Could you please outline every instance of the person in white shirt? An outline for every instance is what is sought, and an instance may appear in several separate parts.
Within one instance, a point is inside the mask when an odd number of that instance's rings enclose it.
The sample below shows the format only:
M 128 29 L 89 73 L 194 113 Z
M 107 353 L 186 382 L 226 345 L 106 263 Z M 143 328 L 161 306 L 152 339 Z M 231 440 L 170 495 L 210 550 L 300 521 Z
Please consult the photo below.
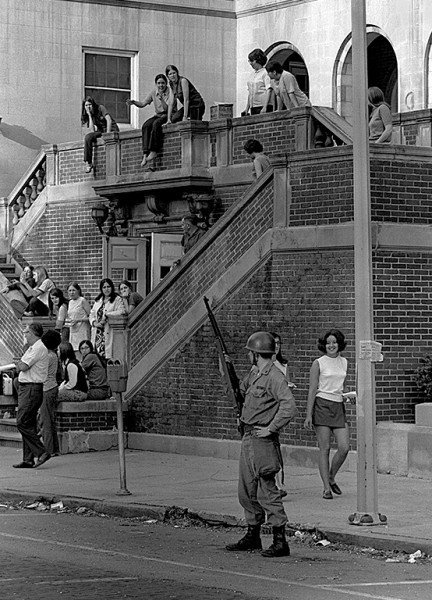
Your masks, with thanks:
M 267 57 L 261 49 L 255 49 L 248 54 L 248 60 L 253 70 L 253 74 L 249 77 L 247 84 L 248 90 L 247 106 L 241 116 L 245 116 L 249 114 L 254 115 L 268 112 L 270 107 L 270 99 L 272 91 L 271 81 L 265 68 L 267 61 Z
M 24 332 L 28 347 L 20 360 L 16 361 L 16 367 L 19 373 L 18 378 L 18 396 L 17 429 L 21 433 L 23 444 L 23 462 L 13 465 L 14 468 L 37 468 L 49 460 L 50 455 L 40 440 L 37 431 L 37 414 L 43 400 L 43 385 L 47 378 L 49 359 L 48 350 L 41 340 L 43 333 L 43 326 L 38 323 L 33 323 L 25 327 Z
M 309 389 L 306 418 L 304 423 L 305 427 L 311 429 L 314 425 L 319 447 L 319 467 L 320 475 L 324 485 L 323 499 L 333 499 L 333 493 L 338 495 L 342 493 L 335 481 L 335 477 L 346 459 L 349 449 L 349 430 L 346 418 L 343 391 L 344 384 L 347 373 L 347 359 L 339 355 L 346 347 L 345 337 L 339 329 L 332 329 L 318 340 L 318 348 L 324 355 L 314 361 L 310 371 Z M 336 441 L 337 449 L 330 466 L 329 458 L 331 437 L 332 433 Z

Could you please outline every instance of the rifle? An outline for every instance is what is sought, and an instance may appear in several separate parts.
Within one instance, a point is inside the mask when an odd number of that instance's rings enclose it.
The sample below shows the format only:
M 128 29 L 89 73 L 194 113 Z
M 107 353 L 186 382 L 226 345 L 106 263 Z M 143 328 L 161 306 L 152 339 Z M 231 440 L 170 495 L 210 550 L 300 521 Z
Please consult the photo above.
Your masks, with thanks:
M 210 322 L 212 326 L 219 355 L 220 360 L 227 385 L 227 394 L 231 401 L 235 404 L 234 408 L 236 409 L 237 425 L 238 430 L 243 437 L 244 427 L 240 419 L 244 402 L 244 398 L 240 389 L 239 380 L 236 374 L 234 366 L 230 358 L 224 341 L 221 334 L 219 327 L 209 303 L 208 298 L 204 297 L 203 299 L 205 304 Z

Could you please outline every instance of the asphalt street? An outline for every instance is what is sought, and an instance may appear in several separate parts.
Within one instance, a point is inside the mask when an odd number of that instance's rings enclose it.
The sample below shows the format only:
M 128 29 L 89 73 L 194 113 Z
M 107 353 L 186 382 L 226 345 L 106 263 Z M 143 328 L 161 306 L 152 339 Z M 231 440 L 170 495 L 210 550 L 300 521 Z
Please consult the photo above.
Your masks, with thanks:
M 278 559 L 265 559 L 258 553 L 227 553 L 224 546 L 241 535 L 238 529 L 201 527 L 156 523 L 151 519 L 104 518 L 88 512 L 84 514 L 41 512 L 35 510 L 0 508 L 0 534 L 2 553 L 0 580 L 1 600 L 110 599 L 131 598 L 193 600 L 255 600 L 259 599 L 336 600 L 340 598 L 402 600 L 430 600 L 430 559 L 420 560 L 412 564 L 405 562 L 385 562 L 399 560 L 397 556 L 379 555 L 374 559 L 359 550 L 337 549 L 334 545 L 319 547 L 297 540 L 291 542 L 292 556 Z M 264 535 L 264 547 L 270 543 L 270 535 Z

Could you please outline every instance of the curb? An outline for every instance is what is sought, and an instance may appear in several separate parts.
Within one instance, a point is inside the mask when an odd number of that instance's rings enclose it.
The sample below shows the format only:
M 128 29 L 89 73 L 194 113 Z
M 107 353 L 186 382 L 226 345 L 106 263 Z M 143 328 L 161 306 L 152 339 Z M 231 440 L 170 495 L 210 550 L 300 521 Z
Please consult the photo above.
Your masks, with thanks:
M 52 503 L 62 501 L 65 507 L 74 510 L 82 507 L 114 517 L 155 519 L 162 522 L 177 518 L 186 518 L 195 519 L 209 526 L 236 527 L 245 527 L 245 521 L 231 515 L 223 515 L 201 511 L 195 512 L 183 507 L 173 506 L 156 506 L 141 504 L 126 504 L 118 502 L 68 496 L 62 497 L 46 495 L 39 493 L 24 492 L 11 490 L 0 491 L 0 501 L 15 502 L 33 502 L 37 499 L 45 499 Z M 390 535 L 382 536 L 372 534 L 368 531 L 363 533 L 351 532 L 316 527 L 312 524 L 287 523 L 287 530 L 292 536 L 296 530 L 312 532 L 312 530 L 318 534 L 321 539 L 326 539 L 330 542 L 397 552 L 403 552 L 410 554 L 418 550 L 429 556 L 432 556 L 432 541 L 419 540 Z

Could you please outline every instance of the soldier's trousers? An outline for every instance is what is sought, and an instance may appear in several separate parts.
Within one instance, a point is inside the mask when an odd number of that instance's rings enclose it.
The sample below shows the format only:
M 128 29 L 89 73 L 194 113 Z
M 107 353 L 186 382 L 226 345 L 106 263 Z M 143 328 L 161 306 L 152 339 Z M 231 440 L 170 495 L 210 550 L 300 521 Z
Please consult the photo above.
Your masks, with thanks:
M 246 431 L 243 437 L 241 451 L 239 469 L 239 482 L 238 489 L 239 501 L 244 510 L 247 525 L 258 525 L 264 523 L 266 516 L 268 524 L 274 527 L 280 527 L 286 525 L 287 519 L 280 493 L 275 482 L 275 476 L 281 466 L 275 462 L 275 454 L 271 438 L 257 438 L 253 431 Z M 261 475 L 266 460 L 271 469 L 264 469 L 265 475 Z

